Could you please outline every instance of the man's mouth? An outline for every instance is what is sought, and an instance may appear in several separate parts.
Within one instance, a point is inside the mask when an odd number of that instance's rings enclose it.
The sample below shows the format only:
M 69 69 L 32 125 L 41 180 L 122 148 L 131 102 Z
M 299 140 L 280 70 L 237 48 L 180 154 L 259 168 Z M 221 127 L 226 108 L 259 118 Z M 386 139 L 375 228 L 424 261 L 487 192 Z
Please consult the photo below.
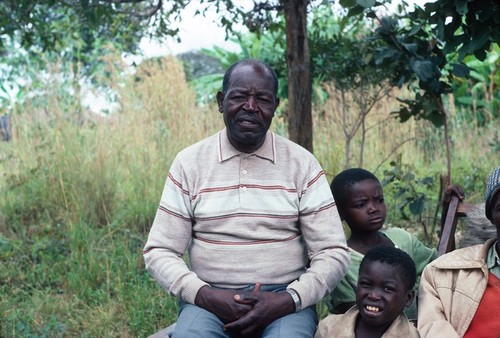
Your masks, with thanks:
M 253 128 L 258 127 L 261 125 L 258 120 L 251 118 L 241 118 L 237 119 L 237 121 L 238 124 L 243 127 Z

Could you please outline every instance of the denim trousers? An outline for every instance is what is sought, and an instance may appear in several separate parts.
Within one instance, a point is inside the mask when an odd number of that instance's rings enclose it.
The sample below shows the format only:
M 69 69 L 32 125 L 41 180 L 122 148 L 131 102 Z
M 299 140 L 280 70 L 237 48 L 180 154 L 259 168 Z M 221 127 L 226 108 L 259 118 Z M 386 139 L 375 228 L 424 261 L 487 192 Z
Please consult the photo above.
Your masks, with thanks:
M 216 316 L 210 312 L 195 305 L 187 303 L 181 301 L 179 305 L 179 314 L 172 338 L 234 338 L 231 334 L 223 330 L 223 322 Z M 318 321 L 315 306 L 311 306 L 298 312 L 290 314 L 276 320 L 267 326 L 261 337 L 270 338 L 312 338 L 315 333 Z M 277 292 L 286 290 L 287 284 L 281 284 L 279 285 L 261 285 L 261 291 L 270 291 Z M 250 290 L 255 286 L 252 285 L 240 290 Z

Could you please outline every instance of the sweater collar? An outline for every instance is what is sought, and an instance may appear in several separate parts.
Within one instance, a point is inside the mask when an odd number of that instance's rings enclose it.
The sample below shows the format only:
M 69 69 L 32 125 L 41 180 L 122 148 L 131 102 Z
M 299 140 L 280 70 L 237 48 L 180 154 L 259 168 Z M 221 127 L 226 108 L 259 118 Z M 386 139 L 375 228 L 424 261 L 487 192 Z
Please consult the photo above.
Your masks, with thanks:
M 238 150 L 233 147 L 230 142 L 227 135 L 227 128 L 225 128 L 219 132 L 218 137 L 218 148 L 219 162 L 222 162 L 232 158 L 232 157 L 239 156 L 247 157 L 252 156 L 257 156 L 261 158 L 266 159 L 274 163 L 276 161 L 275 140 L 275 135 L 270 131 L 267 132 L 263 145 L 253 153 L 245 153 Z

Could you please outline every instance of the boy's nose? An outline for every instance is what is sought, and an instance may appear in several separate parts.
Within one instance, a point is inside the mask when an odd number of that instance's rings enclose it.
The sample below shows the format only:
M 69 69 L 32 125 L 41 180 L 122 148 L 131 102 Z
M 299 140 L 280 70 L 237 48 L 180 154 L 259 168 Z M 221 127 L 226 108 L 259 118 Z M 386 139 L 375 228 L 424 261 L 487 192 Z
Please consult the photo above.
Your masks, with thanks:
M 371 299 L 376 300 L 380 299 L 380 295 L 379 291 L 375 288 L 372 288 L 368 294 L 368 298 Z

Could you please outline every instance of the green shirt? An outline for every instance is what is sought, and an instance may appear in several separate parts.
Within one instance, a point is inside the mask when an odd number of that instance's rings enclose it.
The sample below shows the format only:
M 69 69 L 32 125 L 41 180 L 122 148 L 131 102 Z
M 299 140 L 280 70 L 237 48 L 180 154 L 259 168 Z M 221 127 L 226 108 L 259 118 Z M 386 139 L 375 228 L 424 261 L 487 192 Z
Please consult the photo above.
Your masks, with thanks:
M 489 271 L 497 277 L 500 278 L 500 259 L 498 253 L 496 249 L 497 245 L 497 240 L 490 248 L 487 255 L 486 260 L 486 265 Z

